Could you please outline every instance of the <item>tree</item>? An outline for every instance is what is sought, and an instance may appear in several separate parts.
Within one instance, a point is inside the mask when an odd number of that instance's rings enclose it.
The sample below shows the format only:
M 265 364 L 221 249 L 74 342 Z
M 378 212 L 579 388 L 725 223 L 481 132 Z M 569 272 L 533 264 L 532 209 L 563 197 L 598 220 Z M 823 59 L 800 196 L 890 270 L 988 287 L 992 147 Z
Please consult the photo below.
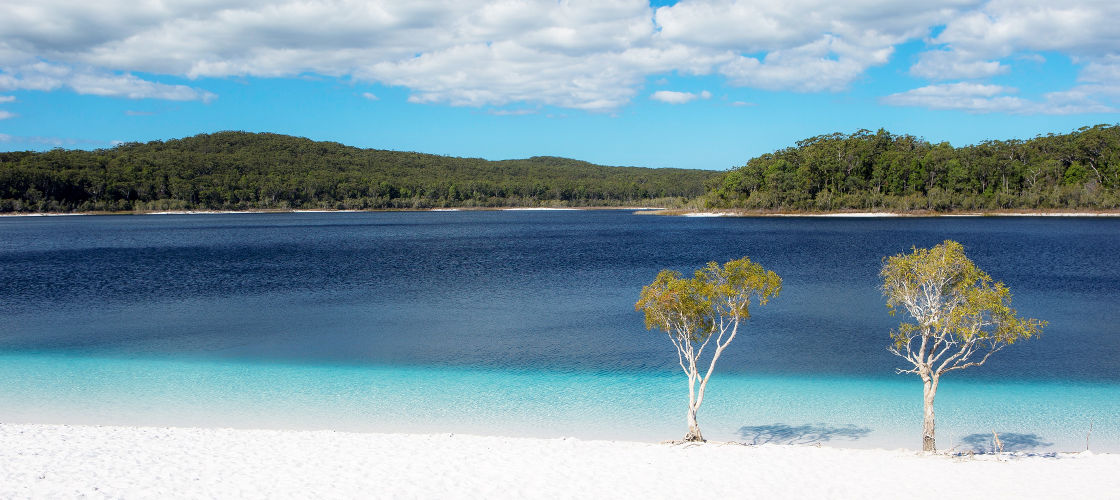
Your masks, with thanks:
M 706 387 L 719 357 L 737 334 L 741 322 L 750 318 L 749 306 L 755 301 L 760 305 L 764 305 L 781 291 L 781 277 L 744 257 L 725 263 L 722 267 L 714 262 L 695 272 L 692 278 L 684 279 L 678 271 L 662 270 L 650 285 L 644 287 L 635 308 L 644 312 L 646 329 L 658 329 L 666 332 L 677 351 L 679 364 L 689 380 L 689 403 L 687 415 L 688 432 L 684 441 L 704 441 L 697 420 L 697 412 L 704 399 Z M 714 337 L 715 346 L 706 370 L 701 378 L 700 365 L 705 349 Z
M 880 275 L 883 279 L 882 290 L 892 316 L 901 307 L 914 319 L 913 323 L 903 322 L 891 334 L 892 344 L 888 350 L 911 363 L 912 368 L 895 370 L 899 373 L 917 374 L 923 382 L 924 398 L 923 451 L 936 451 L 935 441 L 934 400 L 941 376 L 947 372 L 983 365 L 992 354 L 1017 341 L 1038 336 L 1046 323 L 1035 319 L 1022 319 L 1010 305 L 1011 296 L 1008 288 L 1001 282 L 995 282 L 966 257 L 961 244 L 949 239 L 931 249 L 914 248 L 912 253 L 885 258 Z

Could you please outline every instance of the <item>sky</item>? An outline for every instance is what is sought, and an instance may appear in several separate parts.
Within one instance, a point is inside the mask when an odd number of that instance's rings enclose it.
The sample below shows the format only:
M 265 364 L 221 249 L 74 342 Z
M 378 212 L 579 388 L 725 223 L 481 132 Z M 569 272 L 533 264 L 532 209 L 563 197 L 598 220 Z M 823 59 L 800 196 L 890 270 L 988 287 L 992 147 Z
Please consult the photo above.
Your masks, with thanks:
M 225 130 L 282 133 L 364 147 L 493 159 L 562 156 L 609 165 L 726 169 L 815 135 L 880 128 L 959 146 L 994 139 L 1020 139 L 1120 121 L 1120 1 L 825 0 L 683 0 L 676 2 L 636 0 L 281 0 L 273 2 L 234 0 L 97 0 L 0 0 L 0 151 L 109 148 L 121 142 L 163 140 Z

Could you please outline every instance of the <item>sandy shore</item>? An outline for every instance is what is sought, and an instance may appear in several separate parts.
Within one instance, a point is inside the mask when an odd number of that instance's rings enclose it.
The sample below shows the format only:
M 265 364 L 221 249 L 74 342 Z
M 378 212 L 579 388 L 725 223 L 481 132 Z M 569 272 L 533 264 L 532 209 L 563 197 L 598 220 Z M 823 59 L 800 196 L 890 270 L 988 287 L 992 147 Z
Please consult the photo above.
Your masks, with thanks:
M 111 497 L 134 498 L 204 497 L 551 498 L 954 498 L 1116 498 L 1120 493 L 1120 455 L 1083 453 L 1042 456 L 927 456 L 904 450 L 865 450 L 774 445 L 748 446 L 733 444 L 675 445 L 650 443 L 490 437 L 459 435 L 362 434 L 327 431 L 287 431 L 69 426 L 0 424 L 0 497 Z

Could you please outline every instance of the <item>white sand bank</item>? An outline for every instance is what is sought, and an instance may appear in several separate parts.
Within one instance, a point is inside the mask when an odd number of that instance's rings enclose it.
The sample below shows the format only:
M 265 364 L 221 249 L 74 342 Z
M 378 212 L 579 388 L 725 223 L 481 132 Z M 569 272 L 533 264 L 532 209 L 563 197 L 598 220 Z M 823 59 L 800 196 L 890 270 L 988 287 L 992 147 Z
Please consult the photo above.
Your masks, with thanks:
M 688 212 L 681 215 L 688 217 L 723 217 L 734 216 L 737 215 L 732 213 L 716 212 Z
M 280 431 L 212 429 L 104 427 L 0 424 L 0 497 L 79 497 L 165 498 L 169 497 L 430 498 L 603 498 L 1113 498 L 1120 494 L 1120 455 L 1087 453 L 1026 457 L 966 457 L 922 456 L 910 451 L 864 450 L 773 445 L 751 446 L 710 444 L 690 446 L 624 442 L 513 438 L 448 435 L 361 434 L 326 431 Z

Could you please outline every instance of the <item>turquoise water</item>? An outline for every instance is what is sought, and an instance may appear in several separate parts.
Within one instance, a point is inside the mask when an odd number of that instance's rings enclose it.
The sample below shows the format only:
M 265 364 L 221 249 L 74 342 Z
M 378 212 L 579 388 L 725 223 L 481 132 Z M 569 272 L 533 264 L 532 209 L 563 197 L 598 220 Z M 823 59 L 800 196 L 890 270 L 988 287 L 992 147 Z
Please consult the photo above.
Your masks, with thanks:
M 0 218 L 0 421 L 69 423 L 334 429 L 388 432 L 444 432 L 656 441 L 683 437 L 687 386 L 671 346 L 660 334 L 645 331 L 632 303 L 660 268 L 693 269 L 709 261 L 748 256 L 783 276 L 784 293 L 755 316 L 721 359 L 699 418 L 708 439 L 863 447 L 919 447 L 922 387 L 915 376 L 893 375 L 900 361 L 886 351 L 887 333 L 898 321 L 888 316 L 876 285 L 881 257 L 954 238 L 982 268 L 1011 287 L 1019 312 L 1051 322 L 1042 338 L 1006 348 L 984 366 L 946 375 L 937 399 L 939 448 L 987 450 L 994 429 L 1009 448 L 1024 451 L 1081 450 L 1092 423 L 1091 449 L 1120 452 L 1120 265 L 1120 220 L 1087 218 L 705 219 L 636 216 L 624 211 L 548 212 L 253 214 L 55 218 Z
M 260 364 L 234 361 L 195 361 L 83 357 L 21 354 L 0 356 L 0 414 L 5 422 L 301 429 L 425 433 L 459 433 L 658 441 L 683 436 L 687 381 L 682 375 L 429 367 Z M 699 418 L 707 439 L 879 448 L 918 447 L 921 426 L 920 385 L 917 380 L 827 377 L 759 376 L 724 374 L 713 378 Z M 944 380 L 937 401 L 939 447 L 990 452 L 990 432 L 999 432 L 1008 451 L 1083 451 L 1091 424 L 1090 449 L 1120 453 L 1120 385 L 1047 382 L 972 382 Z

